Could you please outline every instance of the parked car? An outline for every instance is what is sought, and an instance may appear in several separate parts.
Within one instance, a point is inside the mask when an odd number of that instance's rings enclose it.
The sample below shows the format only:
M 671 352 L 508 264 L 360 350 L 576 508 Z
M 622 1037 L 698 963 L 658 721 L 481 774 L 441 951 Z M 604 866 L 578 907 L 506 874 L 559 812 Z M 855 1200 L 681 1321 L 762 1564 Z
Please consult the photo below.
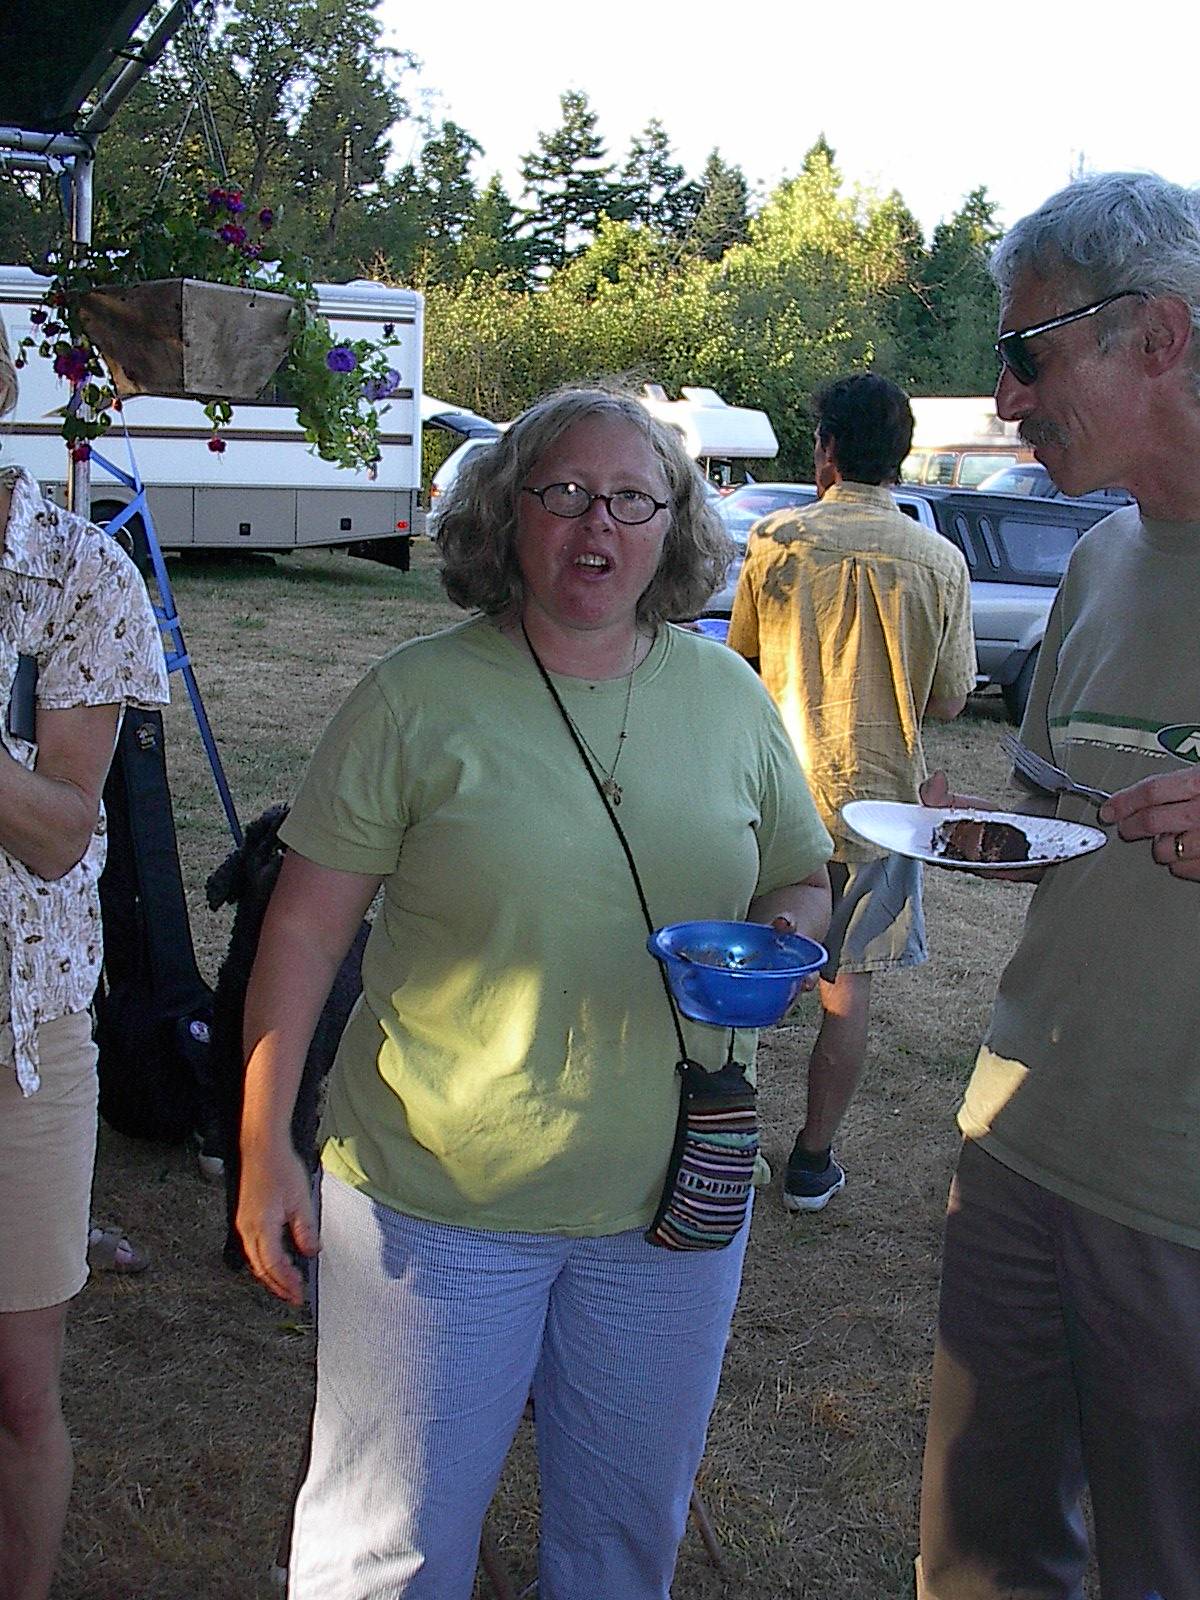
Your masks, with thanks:
M 1002 469 L 989 475 L 977 487 L 983 491 L 1059 499 L 1068 498 L 1054 481 L 1045 467 L 1035 460 Z M 1107 504 L 1110 508 L 1131 502 L 1132 498 L 1126 490 L 1114 488 L 1100 488 L 1078 498 Z
M 1016 466 L 1025 460 L 1032 460 L 1032 453 L 1024 444 L 1011 443 L 954 445 L 914 448 L 901 466 L 901 483 L 946 487 L 975 488 L 987 477 L 999 470 Z
M 430 502 L 425 523 L 426 534 L 432 539 L 437 538 L 437 522 L 443 499 L 463 463 L 473 451 L 489 446 L 503 431 L 496 424 L 488 424 L 493 431 L 487 432 L 482 430 L 467 438 L 449 454 L 434 474 L 431 481 Z
M 941 489 L 929 486 L 899 485 L 891 491 L 900 509 L 930 532 L 952 540 L 964 554 L 970 575 L 978 664 L 977 688 L 999 687 L 1011 720 L 1021 721 L 1053 596 L 1075 542 L 1114 507 L 1103 502 Z M 817 497 L 813 485 L 760 484 L 751 486 L 756 494 L 776 497 L 771 509 L 810 503 Z M 737 556 L 724 585 L 705 606 L 704 617 L 728 620 L 743 559 Z M 749 536 L 736 491 L 716 506 L 743 553 Z

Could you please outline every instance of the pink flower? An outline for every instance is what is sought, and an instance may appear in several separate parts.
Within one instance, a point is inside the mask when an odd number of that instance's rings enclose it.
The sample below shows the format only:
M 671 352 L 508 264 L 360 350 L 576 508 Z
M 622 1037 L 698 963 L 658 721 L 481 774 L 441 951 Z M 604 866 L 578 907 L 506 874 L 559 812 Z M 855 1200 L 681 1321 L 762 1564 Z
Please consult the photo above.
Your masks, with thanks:
M 70 453 L 72 460 L 78 463 L 84 462 L 90 459 L 92 453 L 91 448 L 86 442 L 80 442 L 71 447 Z
M 246 229 L 235 223 L 226 223 L 219 231 L 219 237 L 227 244 L 240 247 L 245 244 L 247 237 Z
M 88 355 L 80 346 L 73 346 L 70 350 L 57 355 L 54 361 L 54 370 L 58 376 L 66 378 L 74 385 L 81 384 L 88 374 Z
M 216 434 L 208 441 L 207 449 L 211 452 L 218 454 L 224 453 L 226 449 L 226 442 Z

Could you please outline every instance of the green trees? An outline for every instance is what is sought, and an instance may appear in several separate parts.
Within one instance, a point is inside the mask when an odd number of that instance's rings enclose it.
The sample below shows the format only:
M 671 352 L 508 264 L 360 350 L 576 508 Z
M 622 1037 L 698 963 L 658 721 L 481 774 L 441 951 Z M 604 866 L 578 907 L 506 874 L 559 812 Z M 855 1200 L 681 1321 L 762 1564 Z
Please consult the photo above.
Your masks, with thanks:
M 523 158 L 521 172 L 532 201 L 526 217 L 533 263 L 551 271 L 560 267 L 594 235 L 602 215 L 612 210 L 618 192 L 609 181 L 613 166 L 605 162 L 605 147 L 596 130 L 597 118 L 584 92 L 568 91 L 559 97 L 563 120 L 555 131 L 538 135 L 538 148 Z
M 714 148 L 697 178 L 687 175 L 662 121 L 651 116 L 619 165 L 611 161 L 588 95 L 576 89 L 560 95 L 561 120 L 522 161 L 523 192 L 514 198 L 498 175 L 479 176 L 487 155 L 467 127 L 449 119 L 435 126 L 412 117 L 402 90 L 413 59 L 384 46 L 372 0 L 226 0 L 215 12 L 208 40 L 186 31 L 158 68 L 138 85 L 102 143 L 97 171 L 97 225 L 144 210 L 165 183 L 186 202 L 218 177 L 221 155 L 253 207 L 271 206 L 284 239 L 309 253 L 320 275 L 336 280 L 367 274 L 415 284 L 426 292 L 427 387 L 496 418 L 510 415 L 551 384 L 600 374 L 716 388 L 728 401 L 766 409 L 782 445 L 771 472 L 797 476 L 811 470 L 809 401 L 814 387 L 835 374 L 871 366 L 921 394 L 987 392 L 994 379 L 995 296 L 986 267 L 997 233 L 992 200 L 979 188 L 926 240 L 902 197 L 846 184 L 826 137 L 817 136 L 796 172 L 753 206 L 745 174 Z M 0 178 L 0 260 L 37 260 L 54 238 L 59 220 L 52 187 Z M 403 119 L 419 132 L 411 157 L 397 166 L 390 144 Z

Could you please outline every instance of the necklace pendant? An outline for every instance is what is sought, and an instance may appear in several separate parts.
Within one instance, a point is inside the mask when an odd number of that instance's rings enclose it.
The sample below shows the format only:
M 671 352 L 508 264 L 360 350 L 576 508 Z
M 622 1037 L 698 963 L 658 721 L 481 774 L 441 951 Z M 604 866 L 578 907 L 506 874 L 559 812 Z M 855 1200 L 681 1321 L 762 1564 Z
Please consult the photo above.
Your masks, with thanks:
M 620 805 L 623 797 L 623 791 L 620 785 L 614 781 L 611 775 L 602 781 L 602 791 L 610 803 L 615 807 Z

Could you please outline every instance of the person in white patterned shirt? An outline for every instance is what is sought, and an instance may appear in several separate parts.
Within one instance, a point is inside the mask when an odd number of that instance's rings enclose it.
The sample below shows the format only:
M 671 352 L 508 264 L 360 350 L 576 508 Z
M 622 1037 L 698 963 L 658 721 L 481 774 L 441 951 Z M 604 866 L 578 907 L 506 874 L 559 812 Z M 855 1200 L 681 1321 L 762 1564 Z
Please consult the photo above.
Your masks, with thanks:
M 60 1403 L 59 1382 L 67 1305 L 86 1280 L 90 1196 L 97 1124 L 96 1055 L 88 1012 L 102 960 L 98 884 L 107 844 L 101 798 L 123 706 L 163 704 L 169 698 L 161 640 L 144 583 L 123 550 L 100 530 L 45 499 L 33 478 L 19 467 L 0 471 L 0 1217 L 0 1538 L 9 1600 L 41 1600 L 48 1594 L 62 1532 L 72 1476 L 71 1449 Z M 32 727 L 8 715 L 21 657 L 37 664 Z M 0 324 L 0 416 L 12 410 L 17 379 L 6 337 Z

